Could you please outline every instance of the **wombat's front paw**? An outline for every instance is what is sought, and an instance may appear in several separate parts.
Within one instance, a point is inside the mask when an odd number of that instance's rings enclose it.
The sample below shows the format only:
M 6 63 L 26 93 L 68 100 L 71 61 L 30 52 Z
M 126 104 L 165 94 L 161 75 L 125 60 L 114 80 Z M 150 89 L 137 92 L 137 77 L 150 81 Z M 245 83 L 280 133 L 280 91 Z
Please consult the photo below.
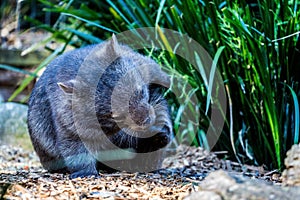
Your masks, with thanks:
M 70 174 L 70 177 L 69 175 L 70 179 L 78 178 L 79 177 L 83 178 L 84 177 L 91 177 L 93 176 L 97 178 L 100 177 L 99 173 L 95 171 L 94 173 L 94 171 L 90 172 L 92 171 L 88 171 L 80 170 L 82 171 L 72 172 L 74 173 Z

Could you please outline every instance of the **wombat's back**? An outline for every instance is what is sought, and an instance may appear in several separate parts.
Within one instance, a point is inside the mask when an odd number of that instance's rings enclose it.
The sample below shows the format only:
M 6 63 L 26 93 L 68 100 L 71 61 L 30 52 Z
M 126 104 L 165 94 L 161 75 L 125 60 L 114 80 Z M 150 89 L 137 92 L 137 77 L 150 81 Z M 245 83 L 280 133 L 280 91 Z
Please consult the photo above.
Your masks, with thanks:
M 31 139 L 35 150 L 40 158 L 41 162 L 46 169 L 50 169 L 59 168 L 59 166 L 51 166 L 54 164 L 50 161 L 60 158 L 57 147 L 57 137 L 61 137 L 57 134 L 61 131 L 61 125 L 57 119 L 64 117 L 70 118 L 69 113 L 64 110 L 64 106 L 68 110 L 63 94 L 57 83 L 62 81 L 66 81 L 74 79 L 80 66 L 86 57 L 96 46 L 89 46 L 84 48 L 74 50 L 66 53 L 56 58 L 56 59 L 49 63 L 44 72 L 38 80 L 32 92 L 28 103 L 29 107 L 28 114 L 28 127 Z M 61 109 L 61 113 L 57 113 L 58 109 Z M 64 163 L 55 163 L 58 165 L 62 165 Z

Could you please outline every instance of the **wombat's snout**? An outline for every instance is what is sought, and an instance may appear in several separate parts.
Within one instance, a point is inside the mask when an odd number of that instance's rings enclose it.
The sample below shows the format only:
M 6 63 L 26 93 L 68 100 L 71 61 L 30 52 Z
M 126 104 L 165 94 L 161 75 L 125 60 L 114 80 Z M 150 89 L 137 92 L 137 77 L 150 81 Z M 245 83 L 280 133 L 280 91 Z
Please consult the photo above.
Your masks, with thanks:
M 155 119 L 155 112 L 153 106 L 149 105 L 148 106 L 148 114 L 147 112 L 144 120 L 141 125 L 152 125 L 154 123 Z
M 155 112 L 153 106 L 152 106 L 148 104 L 141 104 L 134 108 L 130 109 L 130 112 L 131 118 L 136 124 L 137 125 L 141 127 L 146 127 L 150 126 L 154 123 L 155 119 Z

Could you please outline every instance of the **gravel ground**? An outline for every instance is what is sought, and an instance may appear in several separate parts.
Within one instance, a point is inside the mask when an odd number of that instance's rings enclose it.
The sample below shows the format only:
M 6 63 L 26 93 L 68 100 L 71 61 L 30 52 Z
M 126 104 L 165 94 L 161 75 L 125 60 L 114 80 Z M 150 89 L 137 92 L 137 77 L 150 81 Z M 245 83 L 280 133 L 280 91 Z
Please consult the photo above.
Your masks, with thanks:
M 194 191 L 198 191 L 200 182 L 211 172 L 219 169 L 223 169 L 232 173 L 237 173 L 242 175 L 273 182 L 280 185 L 280 176 L 276 171 L 270 172 L 265 171 L 262 167 L 242 166 L 234 162 L 221 160 L 217 158 L 216 153 L 209 153 L 200 148 L 196 148 L 184 146 L 179 146 L 175 155 L 168 157 L 164 162 L 164 168 L 156 173 L 128 173 L 124 172 L 110 173 L 100 173 L 100 178 L 85 178 L 69 179 L 68 175 L 58 174 L 51 174 L 42 168 L 37 157 L 34 152 L 24 150 L 20 148 L 6 145 L 0 144 L 0 191 L 3 199 L 182 199 Z

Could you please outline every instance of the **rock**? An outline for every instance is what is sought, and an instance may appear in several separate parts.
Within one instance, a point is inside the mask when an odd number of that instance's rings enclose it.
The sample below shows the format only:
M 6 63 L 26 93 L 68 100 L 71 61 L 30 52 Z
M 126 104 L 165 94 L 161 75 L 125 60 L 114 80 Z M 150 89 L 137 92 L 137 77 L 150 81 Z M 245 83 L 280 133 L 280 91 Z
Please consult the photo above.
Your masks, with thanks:
M 27 112 L 28 108 L 26 105 L 10 102 L 6 102 L 8 103 L 0 103 L 0 139 L 6 143 L 21 146 L 26 149 L 32 149 L 27 127 Z
M 245 177 L 241 175 L 231 174 L 221 170 L 210 173 L 204 181 L 200 185 L 199 190 L 201 191 L 193 193 L 189 196 L 184 199 L 189 200 L 194 200 L 198 199 L 205 200 L 238 200 L 242 199 L 253 200 L 257 199 L 262 200 L 290 200 L 299 199 L 300 195 L 300 187 L 283 187 L 266 182 L 266 181 L 251 179 L 249 177 Z
M 200 192 L 195 192 L 190 195 L 190 196 L 185 198 L 185 200 L 200 200 L 198 199 L 205 200 L 223 200 L 220 195 L 212 191 L 198 191 Z
M 298 145 L 293 145 L 291 149 L 287 152 L 287 156 L 285 160 L 285 164 L 286 168 L 283 172 L 282 176 L 283 182 L 285 185 L 296 186 L 300 186 L 300 144 L 296 144 Z

